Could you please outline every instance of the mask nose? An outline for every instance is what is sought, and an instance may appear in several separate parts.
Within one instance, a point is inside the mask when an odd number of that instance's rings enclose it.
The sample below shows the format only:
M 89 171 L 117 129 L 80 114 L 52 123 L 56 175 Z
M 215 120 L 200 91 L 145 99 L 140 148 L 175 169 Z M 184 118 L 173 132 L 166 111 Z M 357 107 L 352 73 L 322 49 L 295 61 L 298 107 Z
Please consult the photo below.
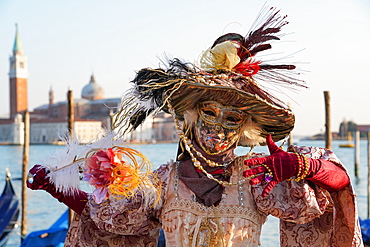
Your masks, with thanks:
M 225 133 L 221 132 L 223 133 L 219 133 L 218 136 L 220 139 L 224 139 L 225 137 Z

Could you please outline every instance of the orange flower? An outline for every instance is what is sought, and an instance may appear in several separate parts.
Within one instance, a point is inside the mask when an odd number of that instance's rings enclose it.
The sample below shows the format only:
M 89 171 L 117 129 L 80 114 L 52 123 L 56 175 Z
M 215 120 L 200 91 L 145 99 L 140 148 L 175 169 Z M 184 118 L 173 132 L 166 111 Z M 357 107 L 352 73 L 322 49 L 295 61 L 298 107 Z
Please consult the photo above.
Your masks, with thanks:
M 127 198 L 133 196 L 139 188 L 143 188 L 151 184 L 154 177 L 148 174 L 152 174 L 150 164 L 144 155 L 133 149 L 120 147 L 112 147 L 114 148 L 100 149 L 90 157 L 86 158 L 84 176 L 83 180 L 88 181 L 89 184 L 94 186 L 95 188 L 92 195 L 96 203 L 100 203 L 110 195 L 111 195 L 117 198 Z M 137 157 L 142 162 L 138 163 Z

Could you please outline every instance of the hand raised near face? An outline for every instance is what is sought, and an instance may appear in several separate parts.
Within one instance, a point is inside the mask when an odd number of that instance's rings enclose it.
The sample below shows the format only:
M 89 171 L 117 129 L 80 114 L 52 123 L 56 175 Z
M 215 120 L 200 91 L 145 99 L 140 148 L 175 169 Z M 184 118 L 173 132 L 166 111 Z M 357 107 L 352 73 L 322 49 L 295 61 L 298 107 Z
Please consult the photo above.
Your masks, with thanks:
M 301 156 L 296 153 L 292 153 L 286 152 L 281 149 L 276 145 L 272 139 L 271 135 L 269 134 L 266 139 L 266 142 L 269 149 L 270 155 L 265 157 L 246 160 L 244 162 L 245 165 L 249 167 L 253 167 L 243 172 L 244 177 L 249 178 L 247 177 L 256 176 L 250 180 L 250 184 L 253 185 L 261 183 L 265 181 L 268 183 L 261 196 L 265 196 L 279 183 L 294 176 L 297 176 L 300 172 L 302 175 L 303 162 L 306 160 Z

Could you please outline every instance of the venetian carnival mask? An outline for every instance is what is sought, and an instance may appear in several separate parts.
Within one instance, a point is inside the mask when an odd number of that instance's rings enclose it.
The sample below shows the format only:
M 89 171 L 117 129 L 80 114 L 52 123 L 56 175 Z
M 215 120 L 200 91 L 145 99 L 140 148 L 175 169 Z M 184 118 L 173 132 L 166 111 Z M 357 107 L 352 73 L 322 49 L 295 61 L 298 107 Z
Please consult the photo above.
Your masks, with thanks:
M 195 134 L 198 142 L 205 152 L 212 155 L 220 153 L 230 148 L 240 137 L 240 128 L 243 123 L 245 115 L 242 111 L 234 107 L 226 107 L 219 103 L 212 101 L 206 101 L 199 104 L 198 109 L 198 113 L 199 117 L 195 129 Z

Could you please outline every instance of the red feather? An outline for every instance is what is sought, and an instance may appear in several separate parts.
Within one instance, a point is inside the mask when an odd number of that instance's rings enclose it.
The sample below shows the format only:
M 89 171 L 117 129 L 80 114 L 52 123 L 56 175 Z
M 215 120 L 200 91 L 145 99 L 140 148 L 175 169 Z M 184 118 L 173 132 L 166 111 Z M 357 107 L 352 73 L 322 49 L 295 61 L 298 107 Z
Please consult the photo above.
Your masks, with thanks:
M 259 64 L 262 63 L 258 61 L 256 62 L 251 63 L 247 62 L 242 62 L 236 65 L 233 69 L 237 71 L 245 76 L 251 76 L 259 72 L 260 67 Z

